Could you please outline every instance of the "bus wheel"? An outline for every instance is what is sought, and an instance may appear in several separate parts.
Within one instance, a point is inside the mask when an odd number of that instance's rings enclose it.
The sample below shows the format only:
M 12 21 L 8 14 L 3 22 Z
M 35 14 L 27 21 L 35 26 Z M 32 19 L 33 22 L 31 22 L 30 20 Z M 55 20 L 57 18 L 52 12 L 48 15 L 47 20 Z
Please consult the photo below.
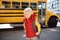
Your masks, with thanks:
M 56 21 L 57 17 L 51 17 L 49 21 L 48 22 L 48 27 L 56 27 L 57 23 L 58 20 L 57 19 Z

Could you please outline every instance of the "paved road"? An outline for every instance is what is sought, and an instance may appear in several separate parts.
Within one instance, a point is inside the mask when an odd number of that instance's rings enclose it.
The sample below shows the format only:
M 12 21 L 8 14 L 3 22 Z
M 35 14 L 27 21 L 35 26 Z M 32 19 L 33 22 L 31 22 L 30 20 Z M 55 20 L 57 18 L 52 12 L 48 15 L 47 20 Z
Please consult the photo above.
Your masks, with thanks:
M 7 30 L 3 30 L 1 31 L 0 29 L 0 40 L 25 40 L 24 32 L 23 29 L 11 29 Z M 39 39 L 37 40 L 60 40 L 60 28 L 43 28 Z
M 44 28 L 46 29 L 42 29 L 42 32 L 40 36 L 40 40 L 60 40 L 60 28 Z

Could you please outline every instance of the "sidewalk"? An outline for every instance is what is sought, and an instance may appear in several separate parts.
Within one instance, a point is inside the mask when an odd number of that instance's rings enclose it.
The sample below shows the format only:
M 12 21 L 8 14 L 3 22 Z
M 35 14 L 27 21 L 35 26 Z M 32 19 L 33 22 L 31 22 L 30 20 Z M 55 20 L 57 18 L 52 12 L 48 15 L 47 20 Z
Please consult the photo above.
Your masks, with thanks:
M 12 28 L 14 28 L 10 26 L 10 24 L 0 24 L 0 29 Z

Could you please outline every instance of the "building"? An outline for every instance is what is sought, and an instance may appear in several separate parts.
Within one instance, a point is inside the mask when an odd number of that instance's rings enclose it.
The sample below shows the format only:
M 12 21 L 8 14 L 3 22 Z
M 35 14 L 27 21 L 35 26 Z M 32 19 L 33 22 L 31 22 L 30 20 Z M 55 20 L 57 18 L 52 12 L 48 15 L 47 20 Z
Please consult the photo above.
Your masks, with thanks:
M 47 6 L 47 8 L 53 11 L 54 12 L 59 14 L 60 12 L 60 0 L 52 0 L 54 1 L 50 1 Z
M 52 6 L 53 4 L 53 9 L 55 13 L 60 13 L 60 0 L 54 0 Z
M 47 5 L 47 9 L 50 10 L 52 9 L 52 2 L 48 2 Z

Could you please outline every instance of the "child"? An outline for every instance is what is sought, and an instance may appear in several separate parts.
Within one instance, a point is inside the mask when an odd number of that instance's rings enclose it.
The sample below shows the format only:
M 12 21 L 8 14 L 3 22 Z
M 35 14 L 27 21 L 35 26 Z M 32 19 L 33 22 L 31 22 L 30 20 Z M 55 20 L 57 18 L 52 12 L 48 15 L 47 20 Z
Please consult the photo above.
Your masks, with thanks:
M 37 40 L 36 34 L 37 35 L 41 34 L 40 33 L 40 25 L 35 17 L 35 14 L 33 13 L 31 8 L 26 8 L 24 11 L 24 29 L 26 33 L 26 36 L 27 40 Z M 37 26 L 38 30 L 38 32 L 35 32 L 33 27 L 32 24 L 33 21 L 35 21 L 35 25 Z

